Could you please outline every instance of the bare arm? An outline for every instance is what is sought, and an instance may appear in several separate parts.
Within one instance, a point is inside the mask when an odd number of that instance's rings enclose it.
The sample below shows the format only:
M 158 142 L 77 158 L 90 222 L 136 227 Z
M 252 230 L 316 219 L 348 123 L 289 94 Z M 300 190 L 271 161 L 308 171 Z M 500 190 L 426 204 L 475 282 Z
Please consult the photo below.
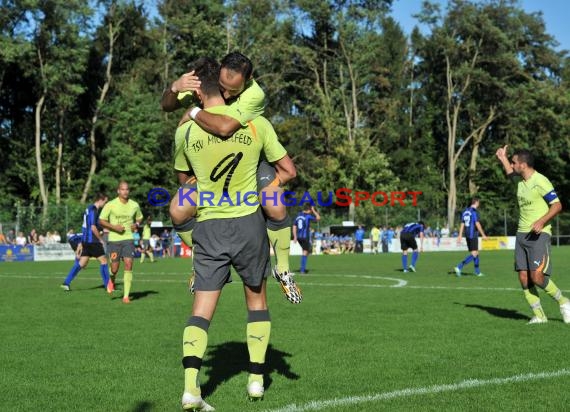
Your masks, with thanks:
M 294 224 L 292 229 L 293 236 L 293 240 L 296 244 L 297 240 L 297 226 L 295 225 Z
M 171 88 L 167 88 L 163 93 L 161 101 L 161 107 L 163 111 L 167 112 L 171 112 L 181 107 L 181 105 L 178 99 L 178 93 L 173 92 Z
M 320 221 L 321 217 L 317 210 L 313 207 L 311 207 L 312 213 L 315 215 L 316 221 Z
M 532 225 L 532 230 L 536 233 L 540 233 L 545 225 L 562 210 L 562 205 L 559 201 L 555 203 L 551 204 L 547 213 Z
M 123 225 L 115 225 L 109 224 L 111 223 L 106 220 L 102 219 L 99 219 L 99 222 L 102 227 L 111 231 L 113 231 L 118 233 L 122 233 L 126 230 L 125 229 Z
M 503 147 L 496 150 L 496 156 L 499 160 L 503 166 L 504 169 L 507 175 L 510 175 L 514 171 L 508 158 L 507 154 L 507 150 L 508 144 Z
M 241 123 L 232 117 L 226 115 L 209 113 L 209 112 L 202 110 L 195 115 L 195 121 L 200 127 L 209 132 L 222 137 L 229 137 L 239 129 L 241 128 Z
M 279 179 L 281 184 L 285 184 L 296 177 L 296 168 L 292 160 L 288 154 L 286 156 L 274 163 L 277 175 Z
M 462 222 L 460 226 L 460 228 L 458 233 L 457 244 L 460 244 L 462 237 L 464 229 L 464 223 Z
M 475 225 L 477 229 L 483 238 L 484 239 L 488 238 L 487 237 L 482 227 L 482 226 L 478 220 Z
M 161 102 L 162 109 L 167 112 L 171 112 L 181 107 L 180 101 L 178 99 L 178 93 L 181 92 L 192 91 L 197 90 L 201 83 L 196 75 L 194 75 L 194 71 L 184 74 L 172 84 L 169 88 L 164 91 Z
M 100 234 L 99 230 L 96 225 L 91 225 L 91 230 L 94 236 L 102 243 L 104 243 L 103 240 L 102 236 Z

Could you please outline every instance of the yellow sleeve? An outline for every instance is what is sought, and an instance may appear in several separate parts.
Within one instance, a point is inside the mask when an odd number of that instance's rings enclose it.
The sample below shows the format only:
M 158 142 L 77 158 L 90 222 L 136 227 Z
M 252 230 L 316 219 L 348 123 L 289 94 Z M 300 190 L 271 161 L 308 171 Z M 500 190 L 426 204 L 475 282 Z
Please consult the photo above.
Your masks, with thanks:
M 265 94 L 262 88 L 258 85 L 256 81 L 252 79 L 244 90 L 236 100 L 229 105 L 226 115 L 230 116 L 240 122 L 242 126 L 246 126 L 248 122 L 260 116 L 264 113 L 265 105 Z
M 275 162 L 283 158 L 288 153 L 279 141 L 274 128 L 268 120 L 261 116 L 255 119 L 254 125 L 258 128 L 258 133 L 263 139 L 263 151 L 268 162 Z

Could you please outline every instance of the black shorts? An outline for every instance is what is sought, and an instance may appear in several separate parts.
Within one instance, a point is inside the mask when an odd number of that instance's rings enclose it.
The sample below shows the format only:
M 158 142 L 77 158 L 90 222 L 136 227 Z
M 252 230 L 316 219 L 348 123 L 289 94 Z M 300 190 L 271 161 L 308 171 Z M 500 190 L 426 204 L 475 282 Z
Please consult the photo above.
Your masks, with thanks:
M 304 238 L 302 239 L 298 239 L 298 242 L 301 247 L 303 251 L 306 251 L 310 253 L 312 252 L 312 245 L 309 239 Z
M 95 243 L 91 243 L 84 243 L 82 248 L 81 257 L 93 257 L 98 258 L 105 255 L 103 244 L 99 242 Z
M 478 238 L 476 237 L 474 238 L 466 238 L 466 243 L 469 251 L 478 251 Z
M 400 235 L 401 251 L 405 251 L 411 248 L 413 250 L 417 250 L 418 248 L 414 233 L 403 233 Z

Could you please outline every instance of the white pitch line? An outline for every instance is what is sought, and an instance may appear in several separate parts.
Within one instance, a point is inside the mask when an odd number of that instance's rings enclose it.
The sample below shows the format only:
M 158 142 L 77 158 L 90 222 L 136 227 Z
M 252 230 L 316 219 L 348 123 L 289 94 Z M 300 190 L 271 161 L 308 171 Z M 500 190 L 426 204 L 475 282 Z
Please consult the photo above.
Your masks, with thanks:
M 410 289 L 433 290 L 458 290 L 481 291 L 493 291 L 498 292 L 511 291 L 520 292 L 521 288 L 495 287 L 481 287 L 475 286 L 471 287 L 463 286 L 429 286 L 402 284 L 401 282 L 407 282 L 401 279 L 375 276 L 370 278 L 398 281 L 397 285 L 381 284 L 341 283 L 322 283 L 306 282 L 304 277 L 297 277 L 300 286 L 335 287 L 382 288 L 399 288 Z M 140 274 L 135 277 L 136 282 L 161 283 L 187 283 L 187 273 L 182 274 L 178 273 L 163 273 L 161 274 Z M 58 280 L 54 277 L 31 275 L 21 275 L 17 274 L 11 275 L 1 274 L 0 279 L 33 279 Z M 138 276 L 156 276 L 164 275 L 179 276 L 184 276 L 184 279 L 158 279 L 153 277 L 152 279 L 145 279 Z M 100 277 L 92 276 L 79 276 L 73 281 L 91 281 L 100 279 Z M 50 275 L 67 275 L 67 273 L 50 273 Z M 570 289 L 561 289 L 562 292 L 570 292 Z M 234 282 L 229 285 L 241 284 L 241 282 Z M 362 274 L 362 277 L 369 278 L 368 276 Z M 352 275 L 351 276 L 356 277 L 359 275 Z
M 445 392 L 452 392 L 464 389 L 468 389 L 492 385 L 500 385 L 504 384 L 525 382 L 534 380 L 549 379 L 565 376 L 570 376 L 570 369 L 562 369 L 557 371 L 521 374 L 503 378 L 481 379 L 470 379 L 457 383 L 452 384 L 434 385 L 425 387 L 413 388 L 409 388 L 387 392 L 361 396 L 352 396 L 327 400 L 321 400 L 311 401 L 301 405 L 292 404 L 276 409 L 267 410 L 264 412 L 293 412 L 314 411 L 321 410 L 333 407 L 350 406 L 358 404 L 400 398 L 405 398 L 413 396 L 433 394 Z

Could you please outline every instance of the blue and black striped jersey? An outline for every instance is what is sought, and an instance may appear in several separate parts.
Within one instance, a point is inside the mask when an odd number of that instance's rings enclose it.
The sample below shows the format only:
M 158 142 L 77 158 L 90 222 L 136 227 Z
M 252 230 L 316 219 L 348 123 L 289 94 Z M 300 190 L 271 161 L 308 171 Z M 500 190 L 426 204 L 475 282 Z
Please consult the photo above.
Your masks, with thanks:
M 404 226 L 401 232 L 402 233 L 411 233 L 415 235 L 417 235 L 424 232 L 424 226 L 418 223 L 414 222 L 413 223 L 409 223 Z
M 94 243 L 99 242 L 98 238 L 94 235 L 91 226 L 94 225 L 99 229 L 99 222 L 98 209 L 94 204 L 88 206 L 84 213 L 82 229 L 83 229 L 83 234 L 82 243 Z
M 474 238 L 478 236 L 477 232 L 476 223 L 478 221 L 478 217 L 476 209 L 472 207 L 468 207 L 461 215 L 461 219 L 464 224 L 465 230 L 465 238 Z
M 297 239 L 310 239 L 310 224 L 311 220 L 316 220 L 315 216 L 309 213 L 302 212 L 297 216 L 295 220 L 295 224 L 297 228 Z

